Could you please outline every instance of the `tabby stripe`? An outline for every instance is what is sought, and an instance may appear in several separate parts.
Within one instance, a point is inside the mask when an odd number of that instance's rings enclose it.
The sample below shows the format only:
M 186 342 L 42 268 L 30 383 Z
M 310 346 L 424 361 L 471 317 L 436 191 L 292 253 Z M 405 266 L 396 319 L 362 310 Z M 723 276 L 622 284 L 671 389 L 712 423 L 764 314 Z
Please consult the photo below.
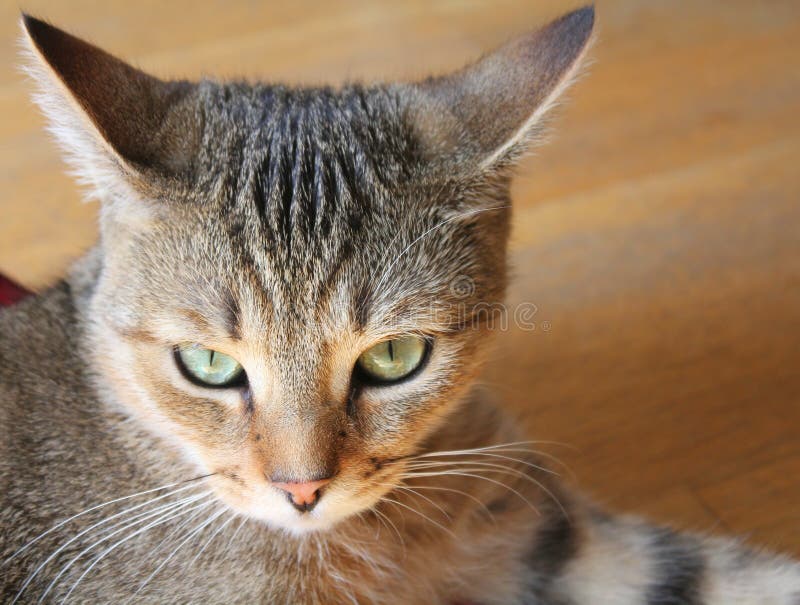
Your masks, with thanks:
M 653 529 L 652 552 L 655 563 L 655 577 L 646 594 L 646 604 L 651 605 L 703 605 L 701 590 L 706 566 L 697 541 L 690 537 L 678 534 L 668 529 Z
M 532 583 L 530 590 L 537 602 L 550 603 L 562 603 L 551 592 L 552 588 L 570 561 L 577 556 L 580 548 L 580 537 L 578 527 L 559 509 L 550 509 L 543 514 L 528 561 L 532 574 Z

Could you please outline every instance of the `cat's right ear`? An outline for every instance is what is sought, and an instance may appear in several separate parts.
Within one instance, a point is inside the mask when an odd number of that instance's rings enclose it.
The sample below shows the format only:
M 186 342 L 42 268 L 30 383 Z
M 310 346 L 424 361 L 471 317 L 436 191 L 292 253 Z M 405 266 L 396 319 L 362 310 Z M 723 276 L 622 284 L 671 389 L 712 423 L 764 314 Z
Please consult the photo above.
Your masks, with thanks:
M 50 122 L 50 129 L 66 152 L 67 159 L 81 181 L 89 186 L 89 194 L 103 199 L 144 187 L 162 178 L 180 178 L 190 171 L 202 131 L 193 109 L 196 85 L 185 82 L 167 82 L 146 74 L 98 48 L 39 19 L 23 14 L 21 20 L 26 58 L 25 70 L 36 82 L 38 89 L 35 99 Z
M 419 140 L 422 154 L 427 163 L 443 167 L 448 171 L 482 173 L 493 172 L 512 165 L 534 143 L 541 132 L 546 116 L 562 94 L 576 78 L 591 41 L 595 13 L 591 5 L 567 14 L 536 31 L 515 39 L 455 73 L 428 79 L 406 88 L 410 95 L 410 118 Z

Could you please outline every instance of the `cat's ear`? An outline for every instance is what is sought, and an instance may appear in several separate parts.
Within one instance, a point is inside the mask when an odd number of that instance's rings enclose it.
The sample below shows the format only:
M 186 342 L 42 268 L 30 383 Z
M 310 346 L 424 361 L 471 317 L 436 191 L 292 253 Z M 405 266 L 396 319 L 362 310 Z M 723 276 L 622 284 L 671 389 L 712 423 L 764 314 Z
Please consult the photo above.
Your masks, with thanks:
M 594 23 L 594 8 L 589 6 L 567 14 L 536 31 L 515 39 L 455 73 L 427 80 L 413 86 L 412 120 L 422 140 L 423 154 L 432 160 L 440 160 L 447 164 L 456 163 L 469 169 L 490 170 L 514 162 L 527 148 L 542 130 L 543 119 L 559 97 L 575 78 L 588 48 Z
M 39 85 L 36 100 L 49 120 L 51 129 L 67 154 L 67 159 L 79 177 L 100 197 L 119 188 L 120 180 L 135 185 L 142 181 L 180 176 L 190 169 L 200 134 L 198 125 L 191 108 L 197 86 L 186 82 L 166 82 L 146 74 L 98 48 L 43 21 L 24 14 L 21 19 L 23 42 L 28 59 L 25 69 Z

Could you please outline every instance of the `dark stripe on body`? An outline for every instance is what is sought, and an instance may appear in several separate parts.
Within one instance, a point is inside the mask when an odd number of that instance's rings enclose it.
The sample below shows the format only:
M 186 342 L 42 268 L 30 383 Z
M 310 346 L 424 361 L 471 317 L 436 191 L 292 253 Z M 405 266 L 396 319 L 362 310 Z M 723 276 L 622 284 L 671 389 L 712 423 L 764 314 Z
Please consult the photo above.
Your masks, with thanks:
M 652 556 L 655 562 L 653 582 L 647 590 L 645 602 L 648 605 L 703 605 L 702 592 L 702 584 L 706 566 L 699 544 L 694 538 L 676 533 L 670 529 L 657 528 L 652 530 L 653 534 L 651 545 Z
M 566 605 L 567 601 L 557 595 L 556 583 L 569 562 L 578 555 L 580 548 L 580 539 L 579 530 L 565 513 L 559 509 L 551 509 L 544 513 L 534 538 L 534 544 L 527 561 L 532 574 L 529 588 L 531 599 L 525 603 L 556 605 Z

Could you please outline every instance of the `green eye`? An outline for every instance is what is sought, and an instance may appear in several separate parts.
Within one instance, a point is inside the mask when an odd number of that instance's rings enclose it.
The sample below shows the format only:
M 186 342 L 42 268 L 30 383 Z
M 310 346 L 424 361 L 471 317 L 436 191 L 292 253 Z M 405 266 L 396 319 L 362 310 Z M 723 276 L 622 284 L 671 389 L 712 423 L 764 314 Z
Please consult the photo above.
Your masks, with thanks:
M 363 352 L 357 362 L 358 366 L 367 377 L 379 382 L 396 382 L 408 376 L 421 366 L 425 359 L 428 343 L 425 339 L 417 336 L 409 335 L 385 341 L 378 344 Z
M 221 387 L 232 386 L 240 381 L 244 374 L 243 367 L 234 358 L 219 352 L 195 344 L 176 346 L 175 354 L 178 364 L 188 379 L 202 386 Z

